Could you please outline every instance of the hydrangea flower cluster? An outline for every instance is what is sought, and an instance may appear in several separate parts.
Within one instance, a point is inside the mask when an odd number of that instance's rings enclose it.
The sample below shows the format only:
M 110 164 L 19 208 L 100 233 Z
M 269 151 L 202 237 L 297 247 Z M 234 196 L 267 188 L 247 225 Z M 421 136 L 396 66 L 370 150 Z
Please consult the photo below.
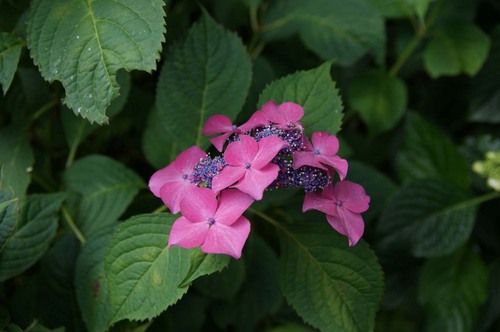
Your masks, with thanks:
M 326 132 L 314 132 L 309 142 L 300 121 L 304 114 L 302 106 L 292 102 L 285 102 L 279 105 L 270 100 L 253 114 L 247 122 L 240 126 L 233 124 L 229 118 L 223 115 L 214 115 L 205 122 L 203 135 L 214 136 L 209 140 L 223 156 L 212 157 L 196 146 L 191 147 L 179 154 L 175 161 L 152 175 L 149 186 L 154 195 L 161 198 L 172 213 L 183 213 L 172 225 L 168 246 L 174 245 L 186 248 L 200 247 L 206 253 L 226 254 L 238 259 L 250 231 L 250 221 L 242 215 L 255 200 L 261 200 L 265 190 L 278 189 L 303 189 L 306 193 L 302 212 L 313 209 L 325 213 L 327 220 L 334 229 L 347 237 L 350 246 L 354 246 L 363 234 L 364 224 L 361 213 L 367 211 L 370 199 L 361 186 L 346 180 L 348 162 L 337 155 L 339 143 L 336 137 Z M 336 174 L 340 180 L 335 182 Z

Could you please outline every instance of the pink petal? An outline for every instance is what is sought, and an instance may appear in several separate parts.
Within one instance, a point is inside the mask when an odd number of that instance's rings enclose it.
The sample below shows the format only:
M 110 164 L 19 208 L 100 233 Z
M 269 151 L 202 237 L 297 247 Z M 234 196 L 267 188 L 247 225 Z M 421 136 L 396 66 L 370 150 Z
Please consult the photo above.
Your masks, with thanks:
M 278 108 L 277 104 L 273 101 L 272 100 L 267 102 L 262 106 L 261 110 L 266 119 L 272 122 L 280 124 L 286 122 L 286 120 L 279 111 Z
M 336 206 L 332 200 L 326 199 L 318 193 L 313 192 L 311 193 L 306 193 L 304 201 L 302 208 L 302 213 L 312 209 L 320 211 L 326 214 L 335 214 Z
M 269 124 L 269 122 L 265 116 L 264 115 L 262 111 L 256 111 L 250 118 L 247 122 L 237 128 L 243 133 L 249 132 L 248 131 L 260 126 L 265 126 Z
M 163 185 L 168 182 L 172 182 L 179 181 L 177 180 L 183 176 L 174 168 L 172 164 L 171 164 L 155 172 L 151 177 L 148 185 L 150 189 L 155 196 L 160 197 L 160 190 Z
M 188 196 L 190 191 L 198 187 L 194 184 L 189 181 L 191 180 L 181 178 L 177 181 L 168 182 L 164 184 L 160 190 L 160 196 L 162 200 L 172 213 L 175 214 L 180 211 L 180 203 L 187 194 Z
M 211 189 L 205 188 L 200 188 L 196 187 L 188 193 L 190 194 L 187 195 L 181 200 L 180 205 L 180 209 L 184 217 L 190 221 L 197 222 L 206 221 L 214 215 L 217 209 L 217 202 L 216 195 Z
M 229 137 L 233 132 L 232 131 L 227 133 L 226 133 L 216 137 L 215 137 L 209 140 L 219 152 L 222 152 L 223 148 L 223 147 L 225 143 Z
M 185 248 L 191 248 L 196 247 L 202 245 L 207 237 L 208 232 L 209 228 L 207 223 L 201 222 L 193 223 L 182 216 L 176 220 L 172 226 L 168 240 L 168 247 L 175 245 Z
M 226 166 L 220 173 L 213 178 L 212 183 L 212 191 L 218 192 L 232 185 L 243 177 L 244 177 L 246 170 L 244 167 L 238 166 Z
M 286 120 L 291 123 L 295 123 L 300 120 L 303 116 L 304 112 L 303 108 L 299 105 L 295 103 L 291 102 L 285 102 L 281 104 L 278 107 L 279 112 L 283 115 Z
M 242 250 L 250 232 L 250 222 L 246 218 L 242 216 L 230 226 L 215 222 L 210 228 L 207 238 L 201 248 L 205 253 L 224 254 L 230 255 L 236 259 L 240 259 Z
M 315 132 L 312 136 L 312 143 L 315 149 L 320 151 L 321 155 L 326 156 L 334 156 L 338 151 L 339 147 L 339 143 L 337 137 L 331 135 L 327 132 Z
M 263 195 L 264 190 L 276 179 L 279 171 L 279 166 L 273 164 L 269 164 L 261 169 L 251 169 L 246 171 L 245 175 L 234 187 L 251 196 L 256 200 L 261 200 Z
M 298 169 L 302 166 L 306 165 L 319 168 L 327 171 L 327 167 L 326 167 L 320 163 L 316 155 L 311 151 L 296 151 L 294 152 L 293 153 L 293 159 L 292 166 L 294 169 Z
M 331 200 L 332 200 L 334 203 L 337 199 L 333 183 L 329 183 L 323 190 L 322 195 L 323 198 Z
M 340 179 L 340 180 L 344 180 L 347 174 L 348 168 L 348 164 L 346 160 L 341 158 L 337 156 L 331 156 L 319 155 L 318 157 L 317 155 L 317 160 L 324 164 L 332 167 L 338 172 Z
M 269 136 L 263 138 L 258 142 L 259 148 L 258 152 L 251 164 L 252 164 L 252 168 L 260 169 L 269 164 L 271 161 L 278 153 L 281 149 L 289 144 L 280 138 L 276 136 Z
M 206 157 L 206 153 L 202 149 L 197 146 L 192 146 L 178 155 L 177 159 L 173 163 L 174 166 L 179 172 L 187 174 L 192 174 L 194 166 L 202 159 Z
M 337 211 L 337 216 L 327 215 L 327 219 L 330 225 L 338 232 L 343 235 L 347 236 L 349 241 L 349 246 L 354 246 L 358 242 L 362 235 L 364 231 L 364 223 L 362 218 L 360 214 L 354 213 L 346 209 L 338 208 Z
M 241 140 L 230 143 L 227 147 L 224 154 L 224 158 L 228 165 L 235 165 L 244 166 L 248 162 L 252 162 L 257 154 L 259 149 L 259 145 L 254 138 L 247 135 L 240 135 L 239 138 Z
M 209 118 L 205 123 L 202 133 L 204 135 L 212 135 L 221 133 L 225 133 L 229 132 L 233 130 L 232 123 L 231 119 L 226 116 L 218 114 L 219 115 L 214 115 Z
M 253 203 L 254 199 L 248 195 L 238 190 L 234 189 L 227 189 L 222 191 L 220 195 L 218 209 L 214 216 L 217 223 L 223 224 L 228 226 L 234 223 L 246 210 L 249 206 Z
M 340 181 L 335 186 L 335 193 L 337 197 L 342 203 L 343 207 L 355 213 L 360 213 L 364 212 L 369 208 L 370 196 L 367 195 L 363 187 L 359 184 L 348 181 Z

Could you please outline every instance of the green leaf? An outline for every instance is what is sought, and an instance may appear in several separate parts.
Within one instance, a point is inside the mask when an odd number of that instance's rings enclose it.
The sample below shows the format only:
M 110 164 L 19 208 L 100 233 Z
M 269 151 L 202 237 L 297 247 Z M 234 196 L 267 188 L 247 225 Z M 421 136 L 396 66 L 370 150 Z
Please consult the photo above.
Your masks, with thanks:
M 83 319 L 89 331 L 106 331 L 110 320 L 111 311 L 108 280 L 104 268 L 104 260 L 107 247 L 117 227 L 113 224 L 98 231 L 89 239 L 82 248 L 76 263 L 75 280 L 76 295 Z
M 351 81 L 348 92 L 349 100 L 352 108 L 360 113 L 360 116 L 368 127 L 373 136 L 392 129 L 399 121 L 406 111 L 408 100 L 406 84 L 401 79 L 391 76 L 384 72 L 371 70 L 357 77 Z
M 18 210 L 18 198 L 13 198 L 10 193 L 4 191 L 0 191 L 0 252 L 14 232 L 16 227 Z
M 55 235 L 58 222 L 58 215 L 59 209 L 66 195 L 61 193 L 56 194 L 34 195 L 28 197 L 26 204 L 23 208 L 22 217 L 23 221 L 22 225 L 9 240 L 0 254 L 0 281 L 3 281 L 21 273 L 38 261 L 48 248 L 51 241 Z
M 282 288 L 287 301 L 305 321 L 323 331 L 371 331 L 374 327 L 375 314 L 382 298 L 383 283 L 382 272 L 375 255 L 363 241 L 352 248 L 348 248 L 345 238 L 336 233 L 326 222 L 322 223 L 312 222 L 292 225 L 280 229 L 279 234 L 282 255 L 280 259 L 280 279 Z
M 190 260 L 191 264 L 190 268 L 185 278 L 179 286 L 181 288 L 188 286 L 195 280 L 200 277 L 205 275 L 209 275 L 216 272 L 219 272 L 226 268 L 230 262 L 230 257 L 226 255 L 208 254 L 204 253 L 198 248 L 194 248 L 191 252 Z
M 100 124 L 107 123 L 108 119 L 105 112 L 112 100 L 118 96 L 119 86 L 115 79 L 118 69 L 151 71 L 155 69 L 165 32 L 164 2 L 160 0 L 150 0 L 146 3 L 129 0 L 102 0 L 96 1 L 74 0 L 36 0 L 32 2 L 28 17 L 27 38 L 32 57 L 39 68 L 42 75 L 49 82 L 60 80 L 66 92 L 64 103 L 76 113 L 90 121 Z
M 63 180 L 65 187 L 67 191 L 73 192 L 83 195 L 78 203 L 78 208 L 74 216 L 76 222 L 84 234 L 88 235 L 99 228 L 110 224 L 116 221 L 126 209 L 140 189 L 144 187 L 144 183 L 140 177 L 122 164 L 112 159 L 102 156 L 95 155 L 83 158 L 77 161 L 64 173 Z
M 480 257 L 470 250 L 462 249 L 449 256 L 430 260 L 426 262 L 421 271 L 418 293 L 420 302 L 424 307 L 428 316 L 427 331 L 431 332 L 446 331 L 472 331 L 478 315 L 479 306 L 487 299 L 488 276 L 486 268 Z
M 314 69 L 306 71 L 300 71 L 275 81 L 268 85 L 260 95 L 258 105 L 259 109 L 266 102 L 270 100 L 280 103 L 287 101 L 291 101 L 301 105 L 304 109 L 304 116 L 301 121 L 307 133 L 310 134 L 315 131 L 327 131 L 333 134 L 337 133 L 340 129 L 342 114 L 342 102 L 335 84 L 330 75 L 331 62 L 327 62 L 322 65 Z
M 15 197 L 22 198 L 24 197 L 30 181 L 30 174 L 34 161 L 34 157 L 32 149 L 29 143 L 26 131 L 21 127 L 12 125 L 0 128 L 0 189 L 12 192 Z
M 479 311 L 479 317 L 477 320 L 477 325 L 475 331 L 479 332 L 492 331 L 492 326 L 495 322 L 500 316 L 500 297 L 497 295 L 500 294 L 500 260 L 497 258 L 490 267 L 488 273 L 489 271 L 488 298 L 486 302 L 482 304 L 482 305 Z
M 5 32 L 0 32 L 0 83 L 2 86 L 4 95 L 6 94 L 14 77 L 18 64 L 22 49 L 24 45 L 24 41 L 16 36 Z
M 157 106 L 163 126 L 178 143 L 179 150 L 183 150 L 192 145 L 197 145 L 203 148 L 208 147 L 208 139 L 202 136 L 202 129 L 206 120 L 214 114 L 223 114 L 234 120 L 242 108 L 249 89 L 251 78 L 251 61 L 239 37 L 217 24 L 208 14 L 204 13 L 202 19 L 192 26 L 183 42 L 173 47 L 161 71 L 157 89 Z
M 151 319 L 176 302 L 185 294 L 188 288 L 182 288 L 178 287 L 188 273 L 190 265 L 190 251 L 177 247 L 167 248 L 168 236 L 175 216 L 164 214 L 136 216 L 122 223 L 111 240 L 105 258 L 105 271 L 108 279 L 111 302 L 110 324 L 124 319 L 133 320 L 140 320 Z
M 410 3 L 414 0 L 364 0 L 367 4 L 377 9 L 384 17 L 391 18 L 401 18 L 410 17 L 413 13 L 413 9 Z M 424 2 L 426 1 L 420 0 Z
M 282 0 L 274 2 L 264 16 L 264 24 L 262 28 L 264 39 L 271 40 L 285 38 L 297 33 L 305 45 L 324 60 L 333 59 L 341 65 L 347 66 L 352 64 L 368 52 L 372 52 L 376 56 L 377 62 L 381 62 L 384 56 L 385 48 L 384 22 L 382 16 L 373 8 L 368 5 L 362 0 Z
M 228 267 L 220 272 L 211 274 L 195 280 L 193 287 L 206 298 L 210 299 L 231 301 L 234 298 L 241 287 L 246 275 L 245 259 L 244 257 L 238 260 L 230 260 Z
M 475 221 L 476 207 L 479 202 L 473 199 L 464 190 L 452 183 L 437 179 L 420 179 L 405 186 L 393 197 L 384 210 L 379 225 L 379 232 L 382 237 L 381 246 L 409 250 L 417 257 L 435 257 L 449 254 L 465 243 L 470 236 Z
M 471 180 L 468 167 L 463 157 L 458 151 L 449 138 L 440 130 L 415 113 L 409 113 L 400 150 L 396 157 L 397 169 L 402 179 L 407 182 L 413 179 L 420 178 L 428 178 L 432 177 L 449 180 L 454 182 L 465 188 L 469 186 Z
M 490 46 L 490 39 L 483 31 L 473 24 L 465 23 L 458 23 L 456 24 L 450 24 L 436 31 L 429 41 L 424 53 L 424 64 L 426 69 L 433 78 L 444 76 L 453 76 L 462 73 L 472 76 L 478 72 L 486 60 Z

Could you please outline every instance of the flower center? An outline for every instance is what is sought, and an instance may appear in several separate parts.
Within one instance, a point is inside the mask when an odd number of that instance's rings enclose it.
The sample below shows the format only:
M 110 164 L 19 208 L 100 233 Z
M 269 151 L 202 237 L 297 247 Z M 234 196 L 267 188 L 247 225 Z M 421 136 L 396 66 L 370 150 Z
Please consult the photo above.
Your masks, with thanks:
M 231 128 L 234 132 L 235 129 L 237 129 L 237 125 L 234 125 L 234 123 L 231 127 Z
M 315 149 L 313 153 L 316 157 L 317 156 L 320 155 L 320 151 L 317 149 Z
M 182 177 L 182 179 L 186 180 L 188 178 L 188 174 L 183 174 Z
M 342 207 L 343 203 L 342 201 L 338 200 L 336 200 L 335 203 L 336 206 L 341 207 Z
M 210 226 L 211 226 L 216 222 L 214 218 L 212 217 L 210 217 L 207 222 L 210 228 Z
M 251 168 L 251 164 L 248 162 L 247 161 L 244 165 L 245 170 L 246 169 L 250 169 Z

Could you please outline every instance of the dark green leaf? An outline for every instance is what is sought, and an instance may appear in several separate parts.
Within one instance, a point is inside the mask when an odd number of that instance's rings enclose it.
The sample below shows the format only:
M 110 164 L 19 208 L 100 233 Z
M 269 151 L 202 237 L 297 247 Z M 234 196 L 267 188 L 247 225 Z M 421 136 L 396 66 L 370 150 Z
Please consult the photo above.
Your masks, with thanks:
M 219 272 L 226 268 L 230 262 L 230 257 L 226 255 L 208 254 L 204 253 L 198 248 L 194 248 L 191 252 L 190 258 L 191 264 L 190 268 L 185 278 L 179 286 L 181 288 L 188 286 L 195 280 L 200 277 L 205 275 L 209 275 L 216 272 Z
M 417 257 L 440 256 L 450 254 L 468 240 L 474 225 L 477 201 L 473 199 L 464 190 L 452 183 L 437 179 L 420 179 L 405 186 L 394 196 L 384 209 L 379 225 L 379 230 L 382 237 L 382 245 L 409 250 Z
M 16 227 L 18 210 L 18 198 L 13 198 L 10 193 L 4 191 L 0 191 L 0 252 L 14 232 Z
M 470 76 L 475 75 L 481 68 L 487 57 L 490 46 L 490 39 L 483 31 L 476 26 L 468 23 L 449 24 L 448 25 L 436 31 L 429 41 L 424 54 L 424 63 L 427 70 L 432 77 L 449 76 L 457 75 L 461 73 L 465 73 Z
M 346 239 L 338 234 L 326 223 L 310 223 L 291 225 L 280 229 L 279 234 L 282 255 L 280 259 L 280 279 L 282 288 L 287 301 L 305 321 L 323 331 L 371 331 L 374 327 L 375 314 L 382 298 L 383 282 L 381 268 L 377 261 L 376 257 L 366 244 L 362 241 L 352 248 L 348 248 Z
M 266 101 L 273 100 L 278 103 L 289 101 L 299 104 L 304 108 L 304 116 L 301 121 L 307 133 L 309 134 L 315 131 L 327 131 L 333 134 L 337 133 L 340 129 L 342 114 L 342 102 L 335 84 L 332 80 L 330 74 L 331 63 L 328 62 L 312 70 L 298 72 L 275 81 L 268 85 L 261 94 L 259 98 L 258 107 L 261 107 Z
M 165 32 L 164 2 L 160 0 L 150 0 L 146 3 L 127 0 L 105 0 L 90 2 L 82 0 L 37 0 L 32 2 L 28 18 L 28 44 L 33 58 L 44 78 L 49 82 L 60 80 L 66 90 L 65 104 L 76 113 L 92 122 L 107 123 L 108 119 L 105 112 L 112 100 L 118 96 L 119 86 L 115 79 L 118 69 L 151 71 L 155 69 Z
M 377 61 L 381 63 L 385 50 L 385 41 L 383 20 L 380 14 L 374 9 L 361 0 L 311 0 L 307 1 L 297 0 L 282 0 L 274 2 L 265 15 L 263 30 L 265 39 L 270 40 L 288 37 L 297 32 L 304 44 L 324 60 L 333 59 L 341 65 L 351 65 L 362 56 L 369 52 L 375 54 Z
M 17 69 L 18 63 L 21 53 L 22 48 L 24 45 L 24 41 L 21 39 L 11 34 L 3 32 L 0 32 L 0 83 L 2 86 L 4 95 L 6 94 L 14 77 L 14 75 Z
M 492 326 L 496 320 L 500 317 L 500 297 L 497 295 L 500 294 L 500 260 L 497 259 L 491 266 L 488 272 L 489 272 L 488 298 L 486 302 L 482 305 L 479 311 L 479 317 L 477 321 L 476 331 L 481 332 L 491 330 Z
M 227 268 L 219 272 L 197 279 L 193 284 L 194 288 L 207 298 L 218 300 L 232 300 L 240 289 L 241 286 L 245 278 L 246 273 L 244 257 L 238 260 L 231 260 Z
M 144 185 L 142 179 L 131 170 L 115 160 L 102 156 L 95 155 L 83 158 L 74 163 L 64 174 L 63 180 L 67 191 L 74 192 L 82 195 L 74 219 L 85 235 L 89 234 L 101 227 L 108 225 L 116 221 L 129 205 L 137 193 Z
M 418 292 L 420 302 L 424 307 L 428 316 L 427 331 L 471 331 L 477 318 L 479 306 L 487 299 L 487 271 L 480 257 L 468 249 L 461 249 L 450 256 L 429 260 L 422 268 Z
M 417 178 L 431 178 L 429 177 L 441 178 L 452 181 L 464 187 L 468 187 L 470 183 L 470 175 L 469 170 L 463 158 L 448 137 L 441 131 L 415 113 L 410 113 L 407 120 L 403 139 L 401 149 L 396 158 L 397 165 L 400 176 L 405 182 Z
M 405 113 L 407 106 L 407 89 L 404 81 L 396 77 L 393 77 L 384 72 L 378 71 L 369 71 L 357 77 L 351 81 L 348 94 L 351 107 L 358 112 L 372 134 L 376 135 L 391 129 L 396 125 Z
M 143 215 L 134 217 L 121 224 L 109 244 L 105 259 L 105 273 L 108 279 L 111 308 L 110 324 L 124 319 L 133 320 L 140 320 L 151 319 L 179 300 L 186 292 L 188 288 L 178 288 L 179 284 L 185 279 L 190 267 L 190 251 L 177 247 L 167 248 L 169 231 L 176 216 L 165 214 L 157 214 L 153 215 Z
M 157 106 L 164 127 L 177 142 L 179 150 L 183 150 L 192 145 L 197 145 L 205 149 L 208 145 L 208 139 L 202 136 L 202 129 L 205 122 L 209 117 L 215 114 L 223 114 L 234 120 L 241 110 L 249 89 L 251 78 L 251 61 L 239 37 L 227 31 L 205 13 L 201 19 L 188 32 L 186 39 L 181 43 L 173 47 L 161 72 L 157 90 Z
M 23 220 L 22 226 L 17 230 L 7 243 L 0 255 L 0 281 L 2 281 L 19 274 L 27 269 L 39 260 L 48 248 L 50 243 L 56 232 L 58 221 L 58 213 L 61 205 L 66 196 L 65 194 L 58 193 L 56 194 L 50 194 L 29 196 L 23 210 L 22 216 Z

